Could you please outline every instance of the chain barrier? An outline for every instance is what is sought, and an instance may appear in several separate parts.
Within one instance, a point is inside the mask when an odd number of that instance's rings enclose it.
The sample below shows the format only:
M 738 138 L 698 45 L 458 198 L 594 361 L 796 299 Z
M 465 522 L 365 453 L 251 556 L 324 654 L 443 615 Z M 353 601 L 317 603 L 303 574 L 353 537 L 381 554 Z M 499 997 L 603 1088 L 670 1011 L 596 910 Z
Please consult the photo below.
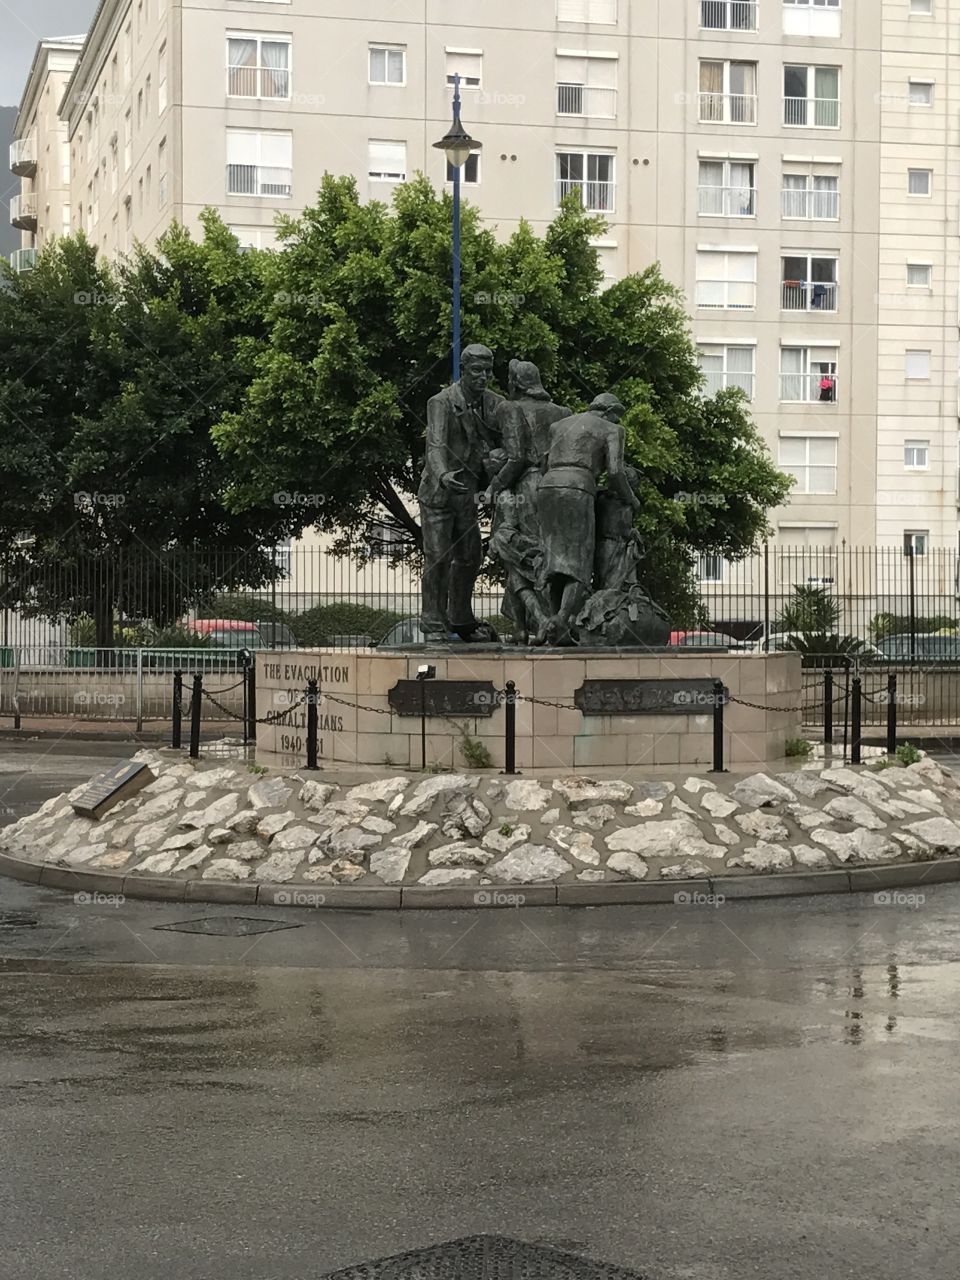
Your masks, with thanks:
M 361 711 L 371 712 L 375 714 L 386 715 L 393 715 L 392 709 L 388 708 L 387 709 L 362 705 L 357 702 L 337 697 L 331 694 L 320 694 L 320 702 L 328 701 Z
M 257 717 L 255 721 L 258 724 L 268 725 L 278 723 L 307 702 L 307 697 L 303 696 L 298 701 L 282 711 L 272 712 L 262 717 Z M 241 721 L 245 720 L 245 715 L 236 713 L 222 703 L 206 689 L 201 689 L 202 696 L 220 710 L 227 718 Z M 181 707 L 181 714 L 189 714 L 189 712 L 183 712 Z
M 725 701 L 729 703 L 735 703 L 753 709 L 768 711 L 782 711 L 802 713 L 807 709 L 807 704 L 784 706 L 770 706 L 737 697 L 726 691 Z

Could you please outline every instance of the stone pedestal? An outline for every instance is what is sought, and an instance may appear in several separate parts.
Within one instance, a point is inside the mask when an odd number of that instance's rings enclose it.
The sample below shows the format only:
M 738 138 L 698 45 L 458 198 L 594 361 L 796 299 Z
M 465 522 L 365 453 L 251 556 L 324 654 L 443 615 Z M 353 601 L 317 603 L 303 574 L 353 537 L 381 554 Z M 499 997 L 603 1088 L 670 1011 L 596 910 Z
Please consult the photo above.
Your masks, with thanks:
M 712 701 L 686 682 L 722 680 L 732 697 L 763 705 L 764 710 L 731 702 L 725 709 L 725 762 L 732 766 L 781 761 L 787 739 L 800 735 L 802 678 L 799 654 L 593 653 L 575 650 L 549 651 L 474 650 L 452 647 L 408 654 L 338 649 L 261 652 L 257 655 L 258 717 L 285 711 L 302 697 L 308 679 L 317 679 L 322 697 L 318 709 L 320 761 L 345 765 L 419 767 L 421 749 L 420 715 L 400 714 L 389 695 L 400 682 L 416 680 L 418 668 L 427 662 L 436 668 L 436 681 L 480 682 L 483 687 L 458 691 L 457 713 L 427 717 L 427 764 L 446 769 L 464 768 L 463 734 L 486 745 L 495 768 L 503 768 L 505 708 L 484 690 L 502 691 L 511 679 L 522 698 L 516 708 L 516 765 L 524 771 L 690 765 L 709 768 L 714 754 Z M 306 757 L 306 707 L 299 706 L 275 725 L 259 725 L 257 755 L 268 762 L 302 765 Z M 628 687 L 598 686 L 588 689 L 590 706 L 635 706 L 663 703 L 658 713 L 599 713 L 573 705 L 585 700 L 584 687 L 595 681 L 631 682 Z M 665 685 L 639 687 L 633 682 L 679 682 L 675 694 Z M 475 697 L 476 712 L 459 710 L 470 696 Z

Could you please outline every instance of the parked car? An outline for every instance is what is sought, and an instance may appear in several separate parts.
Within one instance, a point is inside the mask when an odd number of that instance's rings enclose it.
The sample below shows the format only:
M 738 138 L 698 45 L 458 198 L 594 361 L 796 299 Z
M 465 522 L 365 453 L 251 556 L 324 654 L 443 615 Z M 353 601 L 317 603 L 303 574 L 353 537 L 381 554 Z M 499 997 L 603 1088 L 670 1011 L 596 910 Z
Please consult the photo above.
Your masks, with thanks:
M 917 634 L 912 637 L 906 632 L 885 637 L 880 643 L 880 650 L 885 658 L 892 661 L 908 661 L 912 659 L 925 663 L 960 663 L 960 637 L 953 635 L 927 634 Z
M 187 624 L 189 630 L 208 638 L 210 647 L 214 649 L 244 649 L 255 650 L 265 647 L 258 625 L 252 622 L 230 619 L 197 619 Z
M 672 647 L 685 648 L 719 648 L 742 652 L 754 651 L 755 643 L 738 639 L 728 634 L 717 631 L 675 631 L 671 633 L 669 642 Z
M 295 649 L 299 647 L 297 639 L 291 628 L 284 623 L 274 620 L 257 620 L 255 624 L 259 631 L 262 643 L 261 647 L 268 649 Z

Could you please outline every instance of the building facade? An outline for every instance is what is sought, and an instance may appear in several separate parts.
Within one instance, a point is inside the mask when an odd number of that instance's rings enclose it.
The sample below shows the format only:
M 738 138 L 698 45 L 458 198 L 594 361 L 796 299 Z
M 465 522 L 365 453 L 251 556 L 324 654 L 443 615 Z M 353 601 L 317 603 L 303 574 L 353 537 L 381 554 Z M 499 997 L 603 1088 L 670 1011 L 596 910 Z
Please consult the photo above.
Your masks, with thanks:
M 465 122 L 484 148 L 464 169 L 465 194 L 504 235 L 524 217 L 541 231 L 564 195 L 574 190 L 610 224 L 598 246 L 608 281 L 659 260 L 667 277 L 683 288 L 709 389 L 740 385 L 774 457 L 797 480 L 789 505 L 772 516 L 783 549 L 852 544 L 958 547 L 958 89 L 960 0 L 522 0 L 399 0 L 387 7 L 377 0 L 103 0 L 59 107 L 69 137 L 71 223 L 110 256 L 152 239 L 175 218 L 194 228 L 204 207 L 216 207 L 244 244 L 271 247 L 276 213 L 296 213 L 312 201 L 323 172 L 355 174 L 365 197 L 389 200 L 393 186 L 419 170 L 442 184 L 445 158 L 431 146 L 448 127 L 452 76 L 462 76 Z M 56 201 L 37 213 L 37 243 L 66 225 Z M 724 565 L 707 560 L 703 578 L 723 580 Z

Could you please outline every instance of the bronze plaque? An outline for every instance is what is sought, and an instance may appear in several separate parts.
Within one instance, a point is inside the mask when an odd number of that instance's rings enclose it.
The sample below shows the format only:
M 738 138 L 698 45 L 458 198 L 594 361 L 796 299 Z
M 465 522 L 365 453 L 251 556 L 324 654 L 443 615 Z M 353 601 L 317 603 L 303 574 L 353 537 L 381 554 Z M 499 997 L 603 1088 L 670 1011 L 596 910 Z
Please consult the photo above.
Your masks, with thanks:
M 87 788 L 77 800 L 72 802 L 73 809 L 79 815 L 97 819 L 114 806 L 137 792 L 154 780 L 155 776 L 145 763 L 131 761 L 117 766 L 93 779 Z
M 575 706 L 587 715 L 695 715 L 712 714 L 714 705 L 714 681 L 709 679 L 674 680 L 663 679 L 637 679 L 633 680 L 587 680 L 574 694 Z
M 434 717 L 458 716 L 463 717 L 489 717 L 500 701 L 500 696 L 490 681 L 432 680 L 400 680 L 388 693 L 389 705 L 399 716 L 420 716 L 425 706 L 426 715 Z

